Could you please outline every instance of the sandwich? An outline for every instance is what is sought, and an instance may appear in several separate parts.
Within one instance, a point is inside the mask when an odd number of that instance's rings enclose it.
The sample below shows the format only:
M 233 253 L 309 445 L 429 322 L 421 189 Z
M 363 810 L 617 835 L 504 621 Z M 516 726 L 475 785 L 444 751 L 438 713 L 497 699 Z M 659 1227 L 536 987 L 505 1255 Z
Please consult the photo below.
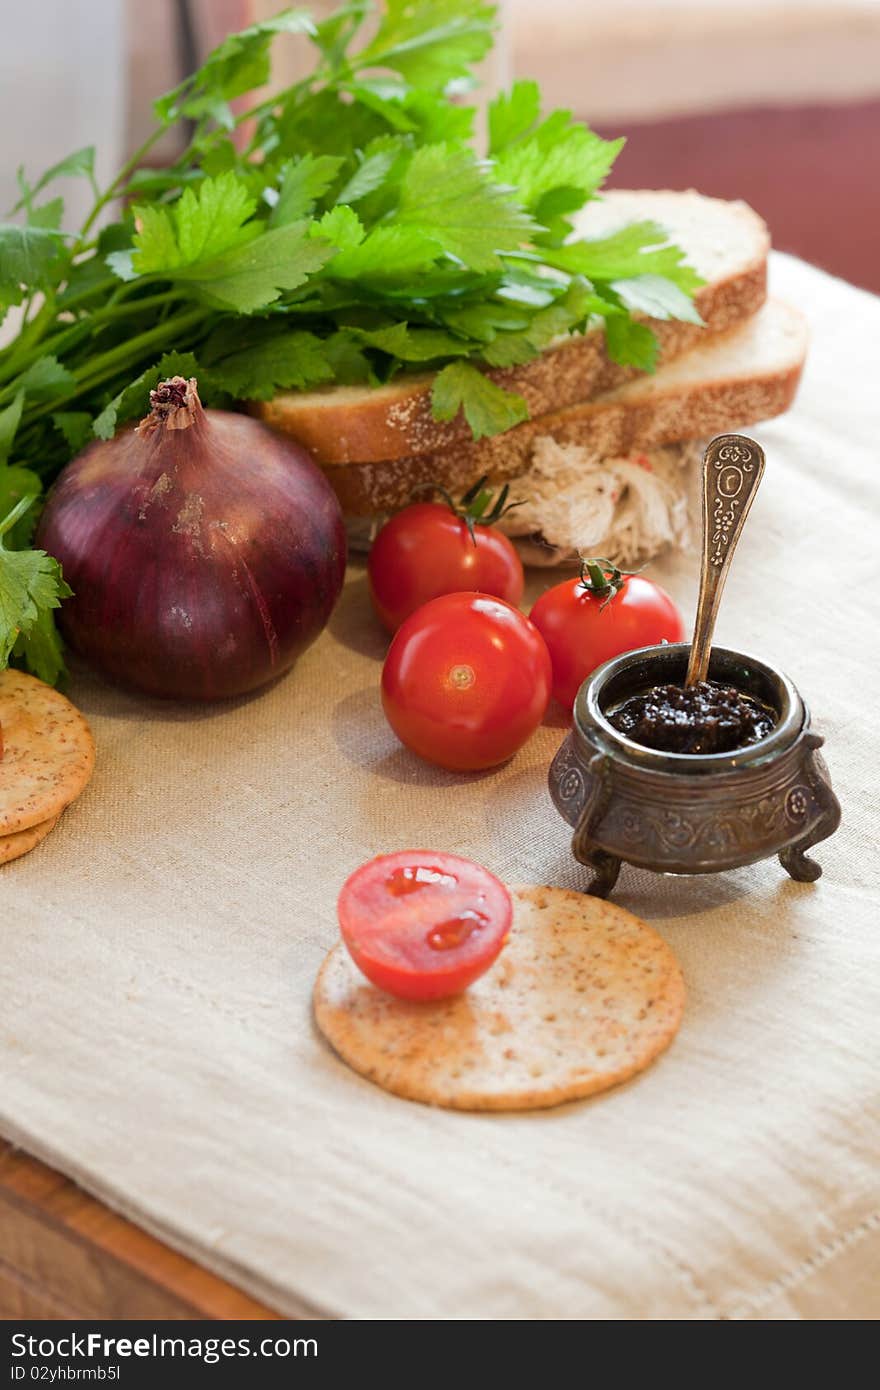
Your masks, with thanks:
M 431 409 L 432 374 L 406 374 L 383 386 L 334 386 L 311 391 L 283 391 L 253 407 L 265 421 L 305 445 L 324 470 L 340 500 L 353 544 L 367 545 L 384 518 L 430 486 L 461 493 L 483 476 L 496 486 L 506 482 L 520 505 L 502 521 L 531 564 L 561 563 L 583 551 L 601 553 L 618 564 L 638 564 L 687 537 L 687 469 L 706 437 L 755 425 L 787 410 L 794 399 L 806 355 L 806 324 L 796 309 L 767 297 L 768 230 L 750 207 L 689 192 L 610 191 L 591 203 L 574 219 L 577 236 L 602 239 L 629 225 L 650 221 L 660 224 L 704 282 L 695 292 L 693 321 L 643 318 L 658 340 L 658 370 L 650 373 L 612 361 L 600 325 L 557 338 L 536 358 L 520 366 L 485 371 L 491 381 L 525 399 L 529 419 L 491 437 L 473 440 L 462 417 L 437 421 Z
M 788 408 L 806 352 L 803 325 L 794 310 L 767 300 L 768 229 L 748 206 L 684 192 L 603 191 L 624 139 L 604 139 L 564 110 L 545 111 L 537 82 L 521 78 L 477 109 L 466 100 L 494 38 L 496 8 L 485 0 L 357 0 L 318 25 L 292 11 L 230 37 L 156 107 L 158 131 L 194 119 L 181 156 L 169 169 L 123 168 L 74 236 L 58 231 L 63 199 L 34 201 L 54 179 L 83 169 L 79 156 L 60 162 L 32 183 L 22 172 L 15 220 L 0 229 L 0 308 L 18 315 L 17 329 L 0 355 L 0 465 L 8 457 L 0 499 L 10 603 L 0 602 L 0 666 L 12 656 L 49 683 L 64 671 L 53 615 L 67 590 L 57 562 L 28 547 L 39 496 L 81 450 L 149 414 L 152 392 L 173 377 L 195 378 L 206 409 L 252 411 L 305 446 L 336 491 L 354 544 L 368 545 L 382 519 L 431 487 L 464 494 L 485 478 L 522 503 L 503 518 L 527 558 L 551 564 L 585 550 L 631 567 L 685 536 L 687 466 L 701 437 L 752 425 Z M 269 48 L 294 34 L 314 58 L 313 72 L 267 98 Z M 112 199 L 120 214 L 94 235 L 95 215 Z

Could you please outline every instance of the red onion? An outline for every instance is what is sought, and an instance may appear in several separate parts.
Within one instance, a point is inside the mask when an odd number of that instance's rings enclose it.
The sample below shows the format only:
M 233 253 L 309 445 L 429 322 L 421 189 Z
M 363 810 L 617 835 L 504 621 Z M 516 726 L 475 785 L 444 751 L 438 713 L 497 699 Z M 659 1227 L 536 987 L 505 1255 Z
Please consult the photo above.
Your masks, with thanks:
M 39 545 L 59 560 L 75 595 L 60 610 L 60 625 L 71 646 L 106 676 L 155 695 L 208 700 L 246 693 L 285 671 L 325 626 L 341 589 L 345 566 L 345 537 L 339 505 L 328 483 L 307 452 L 249 416 L 202 408 L 194 381 L 176 377 L 151 392 L 152 413 L 136 428 L 90 446 L 67 466 L 50 493 L 39 527 Z

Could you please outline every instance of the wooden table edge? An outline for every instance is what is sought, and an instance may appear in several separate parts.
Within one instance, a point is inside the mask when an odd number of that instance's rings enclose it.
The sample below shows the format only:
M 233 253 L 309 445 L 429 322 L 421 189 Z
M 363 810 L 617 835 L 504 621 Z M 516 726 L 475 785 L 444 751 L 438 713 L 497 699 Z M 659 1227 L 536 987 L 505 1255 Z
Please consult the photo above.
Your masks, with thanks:
M 34 1319 L 87 1319 L 184 1320 L 215 1319 L 276 1320 L 281 1315 L 148 1233 L 88 1194 L 61 1173 L 0 1138 L 0 1320 Z

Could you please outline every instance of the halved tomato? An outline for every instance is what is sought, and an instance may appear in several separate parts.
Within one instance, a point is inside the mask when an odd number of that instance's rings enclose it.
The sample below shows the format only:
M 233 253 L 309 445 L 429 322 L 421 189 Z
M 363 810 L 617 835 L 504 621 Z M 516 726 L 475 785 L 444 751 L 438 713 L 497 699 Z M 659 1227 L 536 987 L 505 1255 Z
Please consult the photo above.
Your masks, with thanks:
M 361 866 L 345 881 L 337 902 L 341 934 L 356 965 L 373 984 L 390 993 L 410 1000 L 432 1000 L 459 993 L 487 970 L 499 954 L 509 932 L 512 918 L 512 897 L 502 882 L 482 866 L 456 855 L 425 850 L 408 850 L 378 857 Z

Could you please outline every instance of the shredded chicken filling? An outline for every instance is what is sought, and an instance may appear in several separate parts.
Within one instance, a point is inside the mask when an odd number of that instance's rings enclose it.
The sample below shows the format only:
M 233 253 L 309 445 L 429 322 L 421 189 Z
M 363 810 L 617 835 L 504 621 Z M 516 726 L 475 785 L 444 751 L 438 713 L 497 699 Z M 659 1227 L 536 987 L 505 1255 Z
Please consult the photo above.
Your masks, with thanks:
M 645 562 L 671 546 L 683 546 L 688 540 L 688 465 L 700 455 L 699 443 L 684 443 L 613 458 L 595 456 L 582 446 L 560 444 L 547 435 L 536 439 L 529 469 L 509 482 L 511 497 L 524 503 L 506 514 L 499 526 L 515 540 L 526 564 L 551 566 L 575 560 L 578 554 L 599 554 L 625 569 Z M 351 518 L 348 522 L 349 539 L 354 549 L 367 549 L 385 518 Z
M 598 458 L 581 446 L 560 444 L 545 435 L 536 440 L 530 468 L 510 483 L 511 497 L 525 499 L 524 505 L 508 513 L 501 524 L 506 533 L 521 541 L 525 559 L 532 564 L 560 564 L 581 554 L 600 554 L 622 567 L 644 562 L 670 546 L 685 544 L 688 534 L 687 465 L 699 455 L 699 446 L 689 443 L 613 458 Z

